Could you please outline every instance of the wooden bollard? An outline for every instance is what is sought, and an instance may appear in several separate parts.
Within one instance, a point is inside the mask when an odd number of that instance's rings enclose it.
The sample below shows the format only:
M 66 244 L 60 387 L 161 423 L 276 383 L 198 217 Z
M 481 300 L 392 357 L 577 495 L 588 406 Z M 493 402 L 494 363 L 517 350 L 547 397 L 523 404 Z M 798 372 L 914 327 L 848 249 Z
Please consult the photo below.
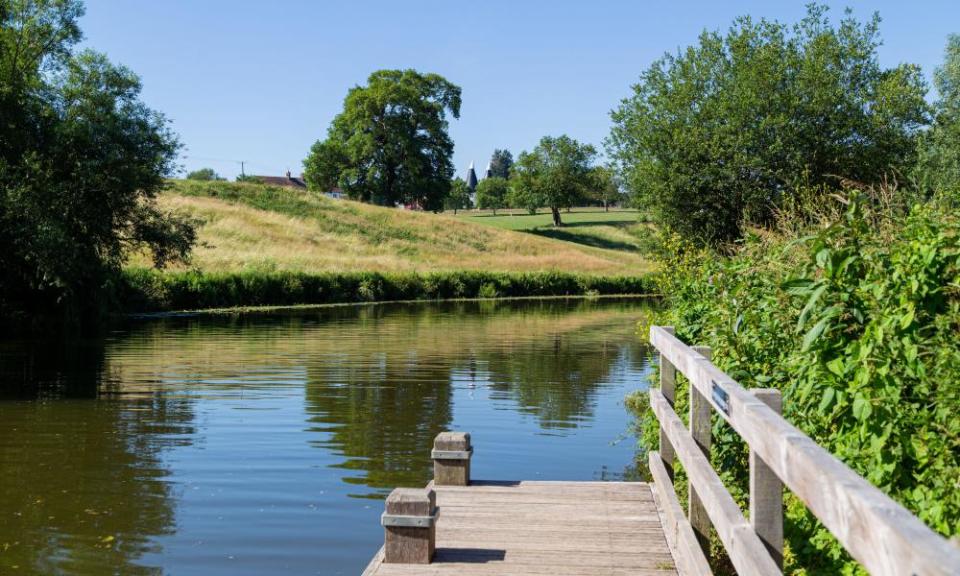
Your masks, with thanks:
M 466 486 L 470 484 L 470 461 L 473 453 L 470 434 L 465 432 L 441 432 L 435 439 L 432 454 L 434 465 L 434 484 L 440 486 Z
M 385 511 L 381 518 L 385 533 L 384 556 L 383 563 L 414 564 L 430 564 L 435 551 L 437 510 L 435 492 L 431 489 L 396 488 L 392 491 L 386 500 Z

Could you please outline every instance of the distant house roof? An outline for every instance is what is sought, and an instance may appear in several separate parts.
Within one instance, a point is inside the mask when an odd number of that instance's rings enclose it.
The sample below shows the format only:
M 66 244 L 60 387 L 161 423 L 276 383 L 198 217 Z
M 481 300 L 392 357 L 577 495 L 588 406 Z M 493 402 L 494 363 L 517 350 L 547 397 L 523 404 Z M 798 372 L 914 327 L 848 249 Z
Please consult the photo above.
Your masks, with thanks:
M 259 175 L 253 176 L 265 184 L 279 186 L 283 186 L 307 189 L 307 185 L 302 175 L 298 177 L 291 176 L 290 172 L 287 172 L 285 176 L 267 176 Z

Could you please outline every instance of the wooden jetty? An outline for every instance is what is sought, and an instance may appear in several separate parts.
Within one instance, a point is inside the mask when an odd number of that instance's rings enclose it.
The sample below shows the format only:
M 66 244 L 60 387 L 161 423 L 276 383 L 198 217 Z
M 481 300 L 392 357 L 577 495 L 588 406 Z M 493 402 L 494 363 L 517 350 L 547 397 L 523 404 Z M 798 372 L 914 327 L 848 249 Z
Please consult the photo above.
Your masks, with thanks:
M 362 575 L 367 576 L 456 574 L 466 576 L 489 575 L 712 575 L 705 553 L 714 534 L 723 545 L 738 575 L 781 575 L 783 548 L 783 489 L 791 490 L 871 575 L 960 576 L 960 548 L 944 539 L 781 417 L 780 391 L 764 389 L 747 390 L 712 364 L 707 347 L 689 347 L 674 337 L 671 327 L 651 327 L 651 342 L 660 354 L 661 387 L 650 391 L 651 406 L 660 423 L 660 450 L 648 455 L 653 482 L 472 481 L 470 477 L 471 439 L 469 433 L 447 432 L 438 435 L 433 449 L 434 479 L 426 488 L 397 488 L 387 499 L 382 520 L 386 541 Z M 709 461 L 713 413 L 730 425 L 750 447 L 749 521 L 724 486 Z M 690 381 L 689 430 L 674 410 L 676 372 Z M 673 469 L 678 460 L 689 478 L 686 514 L 673 487 Z

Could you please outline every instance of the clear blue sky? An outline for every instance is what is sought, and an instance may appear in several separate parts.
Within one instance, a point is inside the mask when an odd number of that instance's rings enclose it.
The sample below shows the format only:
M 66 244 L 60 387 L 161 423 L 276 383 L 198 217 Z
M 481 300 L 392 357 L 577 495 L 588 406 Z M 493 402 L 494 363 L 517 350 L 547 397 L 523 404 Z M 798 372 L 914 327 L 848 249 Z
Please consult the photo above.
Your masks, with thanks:
M 297 174 L 312 143 L 323 136 L 349 88 L 363 83 L 371 71 L 386 68 L 409 68 L 441 74 L 464 89 L 461 119 L 451 121 L 457 171 L 461 176 L 471 160 L 482 170 L 494 148 L 529 149 L 544 135 L 565 134 L 599 146 L 610 129 L 608 112 L 627 94 L 643 69 L 665 52 L 692 44 L 701 30 L 726 28 L 735 16 L 747 14 L 794 22 L 804 15 L 804 1 L 559 1 L 520 0 L 479 2 L 368 0 L 321 1 L 303 0 L 86 0 L 87 12 L 82 22 L 87 44 L 137 72 L 143 78 L 145 102 L 168 115 L 186 147 L 183 163 L 188 170 L 208 165 L 229 178 L 240 172 L 237 160 L 247 160 L 247 173 L 278 175 L 289 169 Z M 881 60 L 885 66 L 907 61 L 921 65 L 928 77 L 940 61 L 948 33 L 960 33 L 960 1 L 872 1 L 830 2 L 834 21 L 848 5 L 861 20 L 878 10 L 883 18 Z

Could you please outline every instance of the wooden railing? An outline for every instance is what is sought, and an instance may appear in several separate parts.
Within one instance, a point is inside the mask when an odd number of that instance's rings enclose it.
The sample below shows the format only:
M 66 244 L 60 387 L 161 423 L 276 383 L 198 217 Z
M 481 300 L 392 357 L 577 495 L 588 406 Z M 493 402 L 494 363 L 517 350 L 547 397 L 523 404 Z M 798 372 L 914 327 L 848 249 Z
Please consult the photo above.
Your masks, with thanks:
M 904 576 L 960 576 L 960 549 L 929 529 L 926 525 L 781 417 L 778 390 L 747 390 L 711 363 L 708 348 L 690 347 L 676 338 L 671 327 L 650 328 L 650 341 L 660 354 L 661 388 L 650 390 L 651 406 L 660 423 L 660 452 L 650 452 L 650 463 L 656 494 L 663 510 L 666 535 L 677 556 L 678 567 L 683 574 L 710 574 L 705 555 L 712 525 L 739 575 L 781 574 L 783 546 L 783 486 L 794 493 L 862 566 L 875 575 Z M 711 411 L 717 412 L 747 444 L 750 450 L 750 513 L 748 522 L 710 464 Z M 678 370 L 691 382 L 689 431 L 675 412 L 675 375 Z M 682 464 L 689 482 L 688 518 L 684 516 L 672 484 L 675 458 Z

